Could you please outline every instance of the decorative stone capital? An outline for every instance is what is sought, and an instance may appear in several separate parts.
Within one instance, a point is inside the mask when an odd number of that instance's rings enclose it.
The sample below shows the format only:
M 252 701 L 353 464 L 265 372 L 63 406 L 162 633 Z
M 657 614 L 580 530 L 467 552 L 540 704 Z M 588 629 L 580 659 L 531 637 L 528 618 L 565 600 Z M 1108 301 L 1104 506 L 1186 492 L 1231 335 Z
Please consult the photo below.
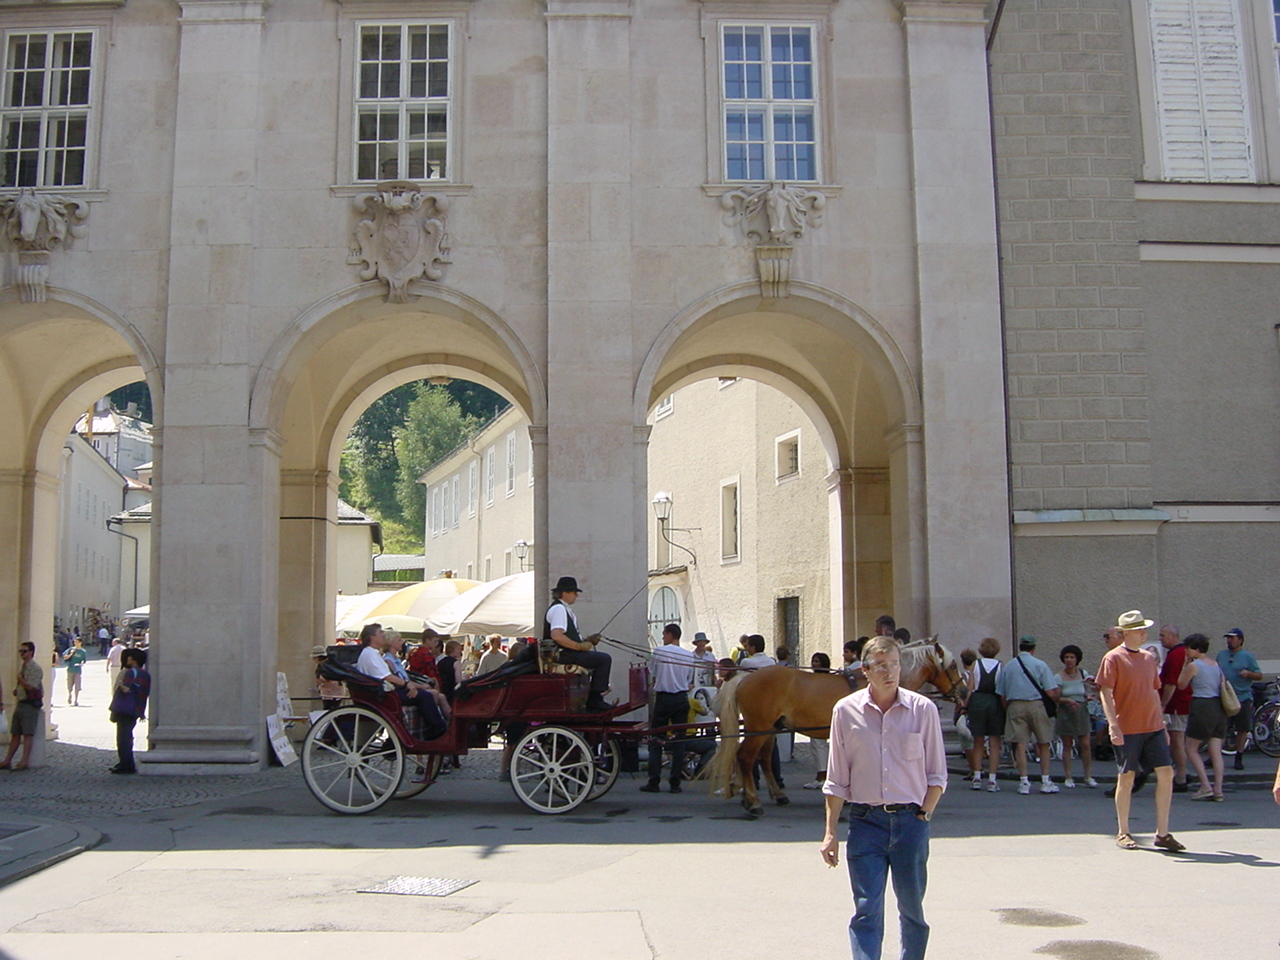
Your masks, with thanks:
M 756 242 L 756 256 L 761 285 L 761 296 L 768 298 L 788 297 L 791 268 L 792 245 L 803 236 L 809 228 L 820 225 L 826 200 L 824 193 L 802 186 L 775 182 L 770 184 L 733 189 L 722 195 L 720 201 L 727 223 L 740 225 L 748 239 Z
M 361 194 L 354 198 L 355 211 L 368 217 L 358 222 L 355 232 L 358 249 L 353 250 L 349 262 L 360 266 L 361 280 L 381 279 L 388 284 L 388 301 L 395 303 L 409 302 L 408 283 L 423 276 L 434 281 L 443 278 L 445 265 L 451 263 L 449 256 L 450 245 L 445 230 L 445 218 L 448 202 L 444 196 L 423 192 L 416 183 L 409 181 L 387 181 L 378 184 L 374 192 Z
M 47 295 L 46 288 L 52 251 L 76 237 L 84 236 L 84 221 L 88 215 L 88 206 L 81 201 L 55 195 L 36 192 L 33 188 L 22 188 L 18 195 L 0 200 L 0 214 L 4 216 L 6 236 L 19 257 L 17 277 L 21 299 L 25 302 L 45 302 Z

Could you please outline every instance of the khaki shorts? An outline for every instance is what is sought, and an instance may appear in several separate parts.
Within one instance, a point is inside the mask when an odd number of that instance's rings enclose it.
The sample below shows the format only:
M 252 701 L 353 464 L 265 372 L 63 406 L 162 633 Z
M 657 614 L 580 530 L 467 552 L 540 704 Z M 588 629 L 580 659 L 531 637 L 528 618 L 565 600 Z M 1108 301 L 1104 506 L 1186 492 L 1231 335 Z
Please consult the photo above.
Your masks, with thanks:
M 1043 703 L 1039 700 L 1033 701 L 1009 701 L 1007 709 L 1005 731 L 1005 740 L 1014 743 L 1049 743 L 1054 737 L 1053 723 L 1047 716 Z
M 1165 714 L 1164 716 L 1166 729 L 1171 732 L 1185 732 L 1189 718 L 1189 714 Z

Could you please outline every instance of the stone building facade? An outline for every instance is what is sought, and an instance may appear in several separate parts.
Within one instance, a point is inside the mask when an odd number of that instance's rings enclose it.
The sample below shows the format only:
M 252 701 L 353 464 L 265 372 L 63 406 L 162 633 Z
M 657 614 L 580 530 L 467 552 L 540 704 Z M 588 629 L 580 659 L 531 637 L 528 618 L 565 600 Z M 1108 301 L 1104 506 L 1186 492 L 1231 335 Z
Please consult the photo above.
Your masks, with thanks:
M 278 668 L 303 685 L 310 646 L 333 628 L 339 448 L 356 415 L 382 391 L 416 378 L 467 377 L 503 393 L 531 423 L 534 567 L 542 588 L 560 570 L 592 571 L 582 615 L 607 619 L 648 575 L 650 413 L 663 398 L 709 377 L 753 378 L 788 395 L 812 421 L 828 465 L 830 632 L 856 635 L 864 596 L 891 594 L 894 612 L 923 631 L 1007 636 L 1017 623 L 1080 623 L 1210 588 L 1196 568 L 1210 542 L 1229 582 L 1266 563 L 1276 527 L 1253 520 L 1274 506 L 1276 440 L 1256 411 L 1276 399 L 1275 331 L 1260 328 L 1272 275 L 1274 60 L 1264 63 L 1266 19 L 1239 0 L 1160 0 L 1107 6 L 1096 0 L 876 0 L 0 0 L 6 69 L 0 113 L 0 194 L 8 244 L 0 303 L 1 398 L 11 415 L 0 451 L 0 637 L 43 639 L 54 614 L 52 538 L 61 443 L 76 416 L 109 390 L 144 377 L 156 408 L 152 581 L 155 691 L 148 768 L 259 766 Z M 1221 5 L 1237 11 L 1238 60 L 1257 93 L 1204 146 L 1203 183 L 1182 191 L 1163 181 L 1196 178 L 1193 138 L 1179 124 L 1188 65 L 1178 23 L 1222 46 Z M 1257 591 L 1218 595 L 1263 620 L 1276 602 Z M 870 517 L 890 531 L 889 588 L 880 544 L 858 534 Z M 1225 472 L 1202 461 L 1226 441 L 1234 455 Z M 644 611 L 627 608 L 617 629 L 638 636 Z

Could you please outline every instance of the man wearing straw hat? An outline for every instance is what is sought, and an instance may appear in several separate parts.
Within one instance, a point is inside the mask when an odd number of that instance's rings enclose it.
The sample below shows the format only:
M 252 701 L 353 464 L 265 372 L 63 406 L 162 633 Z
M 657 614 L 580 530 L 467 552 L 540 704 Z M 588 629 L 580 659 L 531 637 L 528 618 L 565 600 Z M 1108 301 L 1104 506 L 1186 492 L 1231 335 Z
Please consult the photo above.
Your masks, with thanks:
M 1161 706 L 1159 668 L 1155 655 L 1142 647 L 1153 622 L 1136 609 L 1119 616 L 1117 627 L 1123 634 L 1123 642 L 1103 656 L 1096 678 L 1119 768 L 1115 798 L 1118 827 L 1116 842 L 1121 849 L 1135 850 L 1139 846 L 1129 832 L 1130 799 L 1135 776 L 1140 769 L 1153 768 L 1156 776 L 1156 848 L 1178 853 L 1186 848 L 1169 833 L 1169 817 L 1172 800 L 1173 766 Z

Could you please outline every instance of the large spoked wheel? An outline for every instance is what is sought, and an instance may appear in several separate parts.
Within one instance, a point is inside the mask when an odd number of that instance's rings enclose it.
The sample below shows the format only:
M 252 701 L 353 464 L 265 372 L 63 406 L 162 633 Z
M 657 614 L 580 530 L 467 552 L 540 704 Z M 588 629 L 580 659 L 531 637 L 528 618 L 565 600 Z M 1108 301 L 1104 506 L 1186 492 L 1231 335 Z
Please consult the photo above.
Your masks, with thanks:
M 394 795 L 396 799 L 407 799 L 418 795 L 434 783 L 438 776 L 444 758 L 442 754 L 428 754 L 424 755 L 406 755 L 399 785 Z
M 1261 752 L 1270 757 L 1280 757 L 1280 704 L 1270 703 L 1260 708 L 1255 715 L 1252 732 L 1253 741 Z
M 511 764 L 511 784 L 516 795 L 526 806 L 540 813 L 559 814 L 573 810 L 587 800 L 595 783 L 596 771 L 594 750 L 580 734 L 568 728 L 550 725 L 535 728 L 525 733 L 517 742 Z
M 593 754 L 595 770 L 593 783 L 587 797 L 587 801 L 593 801 L 606 794 L 615 784 L 619 775 L 621 764 L 621 751 L 617 740 L 607 739 L 593 749 Z
M 343 814 L 366 813 L 377 809 L 397 794 L 405 766 L 403 749 L 395 733 L 377 713 L 366 708 L 349 706 L 328 712 L 313 724 L 303 743 L 301 760 L 305 782 L 318 801 L 330 809 Z

